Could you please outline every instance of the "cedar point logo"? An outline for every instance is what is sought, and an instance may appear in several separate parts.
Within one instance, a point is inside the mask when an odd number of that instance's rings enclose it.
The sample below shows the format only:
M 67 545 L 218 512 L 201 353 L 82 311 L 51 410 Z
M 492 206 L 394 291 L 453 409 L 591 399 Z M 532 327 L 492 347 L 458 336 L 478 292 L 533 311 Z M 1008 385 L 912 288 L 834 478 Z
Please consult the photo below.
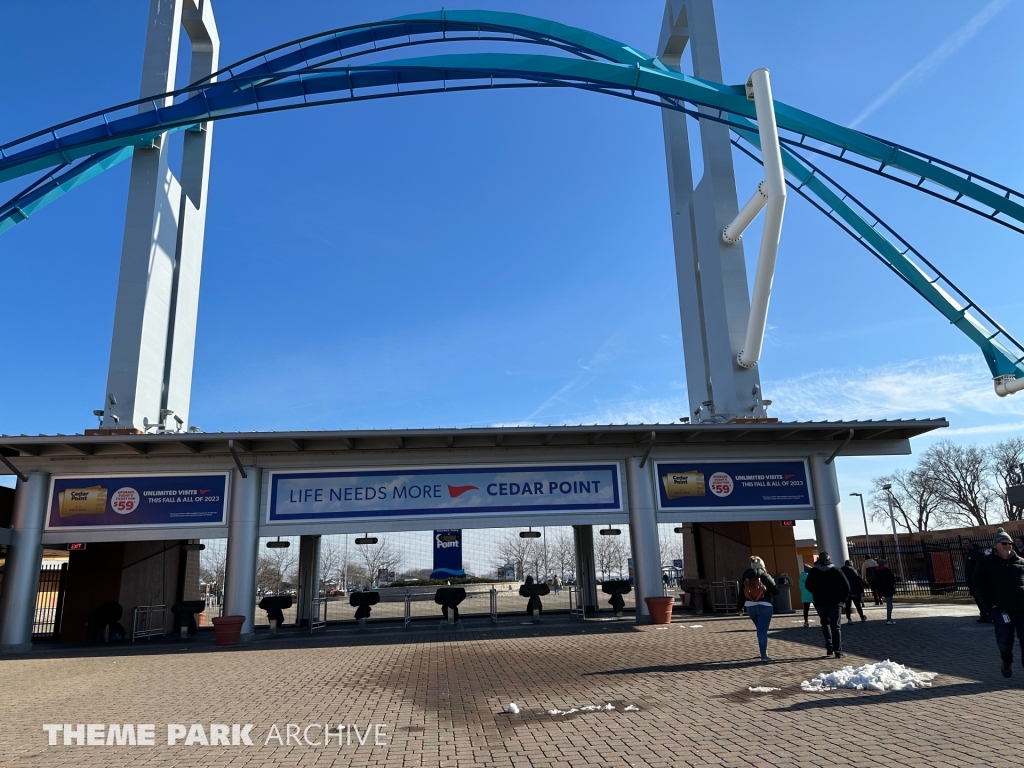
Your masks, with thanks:
M 472 485 L 458 486 L 449 485 L 447 486 L 450 498 L 456 498 L 472 490 L 480 490 L 477 486 Z

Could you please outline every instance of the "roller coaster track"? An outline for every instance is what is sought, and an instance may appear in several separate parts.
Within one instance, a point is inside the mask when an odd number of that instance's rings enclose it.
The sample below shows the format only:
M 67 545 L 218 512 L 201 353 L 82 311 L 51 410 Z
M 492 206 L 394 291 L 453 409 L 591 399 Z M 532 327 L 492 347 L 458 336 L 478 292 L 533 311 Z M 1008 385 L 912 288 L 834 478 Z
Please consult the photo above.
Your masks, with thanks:
M 338 29 L 288 43 L 249 57 L 183 89 L 129 102 L 56 125 L 0 146 L 0 183 L 40 173 L 30 186 L 0 207 L 0 234 L 78 186 L 175 131 L 200 129 L 208 121 L 293 109 L 411 95 L 509 88 L 571 87 L 638 101 L 728 125 L 736 136 L 734 145 L 757 161 L 760 157 L 753 102 L 747 99 L 744 86 L 729 86 L 688 76 L 624 44 L 584 30 L 524 15 L 477 11 L 440 11 Z M 1024 234 L 1024 194 L 972 172 L 910 148 L 834 124 L 778 101 L 774 102 L 788 184 L 877 257 L 978 345 L 995 379 L 1024 378 L 1024 347 L 890 226 L 808 159 L 808 153 L 815 153 L 903 184 Z M 407 57 L 351 66 L 351 59 L 409 51 L 425 45 L 454 42 L 542 46 L 551 53 L 478 52 Z

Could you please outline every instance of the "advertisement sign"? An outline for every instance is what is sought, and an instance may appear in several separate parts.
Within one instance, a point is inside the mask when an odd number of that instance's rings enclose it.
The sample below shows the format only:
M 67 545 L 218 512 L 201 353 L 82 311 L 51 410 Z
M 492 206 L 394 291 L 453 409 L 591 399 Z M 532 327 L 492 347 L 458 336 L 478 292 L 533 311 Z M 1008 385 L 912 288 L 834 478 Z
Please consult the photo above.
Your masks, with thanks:
M 431 579 L 440 579 L 456 577 L 460 578 L 466 576 L 462 562 L 462 531 L 458 529 L 433 530 L 433 569 L 430 576 Z
M 51 485 L 46 529 L 56 530 L 166 526 L 223 525 L 226 519 L 227 473 L 216 473 L 204 475 L 176 475 L 172 474 L 145 476 L 131 475 L 96 477 L 53 477 Z
M 712 461 L 685 463 L 656 463 L 660 508 L 699 510 L 730 508 L 810 507 L 812 503 L 807 478 L 807 470 L 804 461 L 753 461 L 745 462 Z
M 559 512 L 581 510 L 621 510 L 618 464 L 566 465 L 426 468 L 395 470 L 361 470 L 271 473 L 268 522 L 283 522 L 357 519 L 390 516 L 456 516 L 467 513 L 514 513 Z

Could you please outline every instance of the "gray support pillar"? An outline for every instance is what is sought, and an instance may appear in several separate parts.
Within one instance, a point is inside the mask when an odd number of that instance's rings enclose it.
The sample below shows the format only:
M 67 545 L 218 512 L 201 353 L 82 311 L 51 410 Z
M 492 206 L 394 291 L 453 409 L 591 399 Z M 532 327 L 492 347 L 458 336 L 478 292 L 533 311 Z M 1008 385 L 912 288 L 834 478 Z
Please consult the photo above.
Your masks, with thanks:
M 576 565 L 576 581 L 581 600 L 587 613 L 592 613 L 598 610 L 598 597 L 596 579 L 596 569 L 594 551 L 593 527 L 589 525 L 573 525 Z
M 241 636 L 242 641 L 252 640 L 254 633 L 254 620 L 256 597 L 256 576 L 258 553 L 262 482 L 262 469 L 252 467 L 246 469 L 247 477 L 243 479 L 237 469 L 232 472 L 231 486 L 229 532 L 226 558 L 224 604 L 224 615 L 241 615 L 246 617 Z
M 650 614 L 644 601 L 644 597 L 659 597 L 663 595 L 661 576 L 661 559 L 653 483 L 651 471 L 653 462 L 641 468 L 639 458 L 628 458 L 626 462 L 626 475 L 629 509 L 629 522 L 634 574 L 634 589 L 636 600 L 636 620 L 638 624 L 650 623 Z
M 24 653 L 32 649 L 32 634 L 42 554 L 41 538 L 45 521 L 50 477 L 49 473 L 34 471 L 29 473 L 27 482 L 18 481 L 15 494 L 12 524 L 12 542 L 8 549 L 2 587 L 0 591 L 0 653 Z
M 297 626 L 308 626 L 312 615 L 312 600 L 319 595 L 319 580 L 321 535 L 302 535 L 300 539 L 298 574 L 297 621 Z
M 826 463 L 825 457 L 813 456 L 809 459 L 813 494 L 816 512 L 815 526 L 818 552 L 827 551 L 838 568 L 849 557 L 841 510 L 841 497 L 834 463 Z

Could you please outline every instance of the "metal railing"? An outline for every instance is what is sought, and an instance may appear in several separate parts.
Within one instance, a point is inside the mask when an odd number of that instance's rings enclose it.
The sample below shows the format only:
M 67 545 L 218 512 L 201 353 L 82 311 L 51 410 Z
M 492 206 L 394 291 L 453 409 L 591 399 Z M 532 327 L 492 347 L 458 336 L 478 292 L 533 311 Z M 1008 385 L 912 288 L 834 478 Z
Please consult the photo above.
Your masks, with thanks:
M 40 572 L 40 576 L 33 619 L 32 634 L 33 639 L 54 638 L 59 637 L 64 598 L 68 563 L 42 562 Z
M 145 637 L 161 636 L 165 635 L 166 611 L 166 605 L 144 605 L 135 607 L 133 619 L 132 643 L 138 638 Z M 154 626 L 155 617 L 159 617 L 158 623 Z
M 586 620 L 586 609 L 585 602 L 580 587 L 575 585 L 568 586 L 570 617 Z
M 327 598 L 314 598 L 311 602 L 311 612 L 309 625 L 310 629 L 310 633 L 318 629 L 326 628 Z

